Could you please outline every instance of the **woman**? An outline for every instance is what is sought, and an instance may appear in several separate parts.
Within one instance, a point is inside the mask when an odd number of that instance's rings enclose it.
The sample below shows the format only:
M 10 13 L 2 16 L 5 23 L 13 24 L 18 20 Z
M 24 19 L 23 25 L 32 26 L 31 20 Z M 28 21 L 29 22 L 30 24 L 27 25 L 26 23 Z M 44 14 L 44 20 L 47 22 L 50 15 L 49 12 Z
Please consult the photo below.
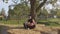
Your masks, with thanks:
M 30 17 L 30 19 L 28 19 L 28 22 L 24 23 L 24 28 L 27 29 L 27 28 L 31 29 L 35 28 L 36 22 L 34 21 L 35 20 Z

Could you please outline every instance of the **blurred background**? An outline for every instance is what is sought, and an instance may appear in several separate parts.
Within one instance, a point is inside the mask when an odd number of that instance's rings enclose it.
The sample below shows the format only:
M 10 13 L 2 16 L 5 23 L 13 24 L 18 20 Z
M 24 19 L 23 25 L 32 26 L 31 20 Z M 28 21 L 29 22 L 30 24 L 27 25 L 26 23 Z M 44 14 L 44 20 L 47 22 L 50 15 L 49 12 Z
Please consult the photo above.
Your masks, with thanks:
M 31 12 L 33 13 L 34 7 L 33 9 L 30 7 L 32 6 L 30 1 L 28 0 L 0 0 L 0 23 L 9 24 L 21 24 L 27 21 L 28 17 L 29 17 L 30 13 Z M 60 24 L 60 0 L 47 0 L 44 4 L 45 5 L 41 4 L 41 3 L 45 2 L 43 1 L 45 0 L 36 0 L 35 4 L 35 8 L 39 6 L 40 5 L 40 3 L 42 7 L 39 9 L 38 10 L 35 14 L 37 15 L 36 21 L 38 22 L 36 23 L 42 23 L 47 24 L 45 23 L 50 24 L 52 24 L 49 22 L 52 22 L 54 24 Z M 32 4 L 34 5 L 33 2 Z M 33 10 L 31 11 L 31 10 L 31 9 Z M 33 14 L 32 14 L 32 15 L 33 15 Z

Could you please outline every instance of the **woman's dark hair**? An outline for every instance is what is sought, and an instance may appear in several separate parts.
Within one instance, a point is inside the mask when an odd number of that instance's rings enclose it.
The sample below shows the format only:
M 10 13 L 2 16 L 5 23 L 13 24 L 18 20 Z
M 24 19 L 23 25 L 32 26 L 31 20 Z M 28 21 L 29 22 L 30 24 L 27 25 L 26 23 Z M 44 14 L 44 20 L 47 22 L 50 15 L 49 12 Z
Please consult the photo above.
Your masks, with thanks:
M 32 23 L 33 21 L 33 19 L 29 19 L 28 22 Z

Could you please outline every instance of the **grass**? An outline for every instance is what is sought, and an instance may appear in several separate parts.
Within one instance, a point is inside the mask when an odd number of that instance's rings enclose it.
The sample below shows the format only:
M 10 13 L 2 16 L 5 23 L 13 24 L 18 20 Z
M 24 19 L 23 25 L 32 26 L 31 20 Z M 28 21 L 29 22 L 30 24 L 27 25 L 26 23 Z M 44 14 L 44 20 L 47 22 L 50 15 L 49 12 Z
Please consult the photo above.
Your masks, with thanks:
M 0 22 L 0 23 L 7 24 L 11 24 L 15 25 L 22 24 L 26 21 L 24 20 L 9 20 L 7 21 L 3 20 L 1 21 Z
M 17 20 L 19 19 L 12 19 L 5 21 L 7 20 L 0 20 L 0 23 L 6 24 L 10 24 L 15 25 L 22 24 L 27 21 L 27 18 L 23 18 L 21 19 Z
M 45 24 L 47 26 L 60 26 L 60 19 L 56 18 L 52 18 L 52 19 L 43 20 L 39 20 L 38 23 L 39 24 Z
M 38 24 L 45 24 L 47 26 L 60 26 L 60 19 L 56 18 L 56 19 L 51 18 L 53 19 L 42 20 L 38 20 Z M 10 20 L 6 21 L 4 20 L 0 21 L 0 23 L 6 24 L 10 24 L 15 25 L 22 24 L 27 20 L 25 19 L 20 19 L 22 20 L 17 21 L 19 20 Z

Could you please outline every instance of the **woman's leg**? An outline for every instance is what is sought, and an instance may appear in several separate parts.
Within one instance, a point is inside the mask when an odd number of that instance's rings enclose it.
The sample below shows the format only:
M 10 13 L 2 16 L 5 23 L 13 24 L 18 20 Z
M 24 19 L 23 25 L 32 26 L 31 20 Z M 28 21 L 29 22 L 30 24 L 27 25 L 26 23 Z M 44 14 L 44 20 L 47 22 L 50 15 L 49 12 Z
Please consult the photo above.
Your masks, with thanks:
M 35 25 L 31 26 L 28 27 L 31 29 L 33 29 L 37 26 Z
M 25 29 L 28 29 L 30 27 L 25 23 L 23 24 Z
M 25 23 L 23 24 L 25 29 L 27 29 L 28 28 L 26 24 Z

